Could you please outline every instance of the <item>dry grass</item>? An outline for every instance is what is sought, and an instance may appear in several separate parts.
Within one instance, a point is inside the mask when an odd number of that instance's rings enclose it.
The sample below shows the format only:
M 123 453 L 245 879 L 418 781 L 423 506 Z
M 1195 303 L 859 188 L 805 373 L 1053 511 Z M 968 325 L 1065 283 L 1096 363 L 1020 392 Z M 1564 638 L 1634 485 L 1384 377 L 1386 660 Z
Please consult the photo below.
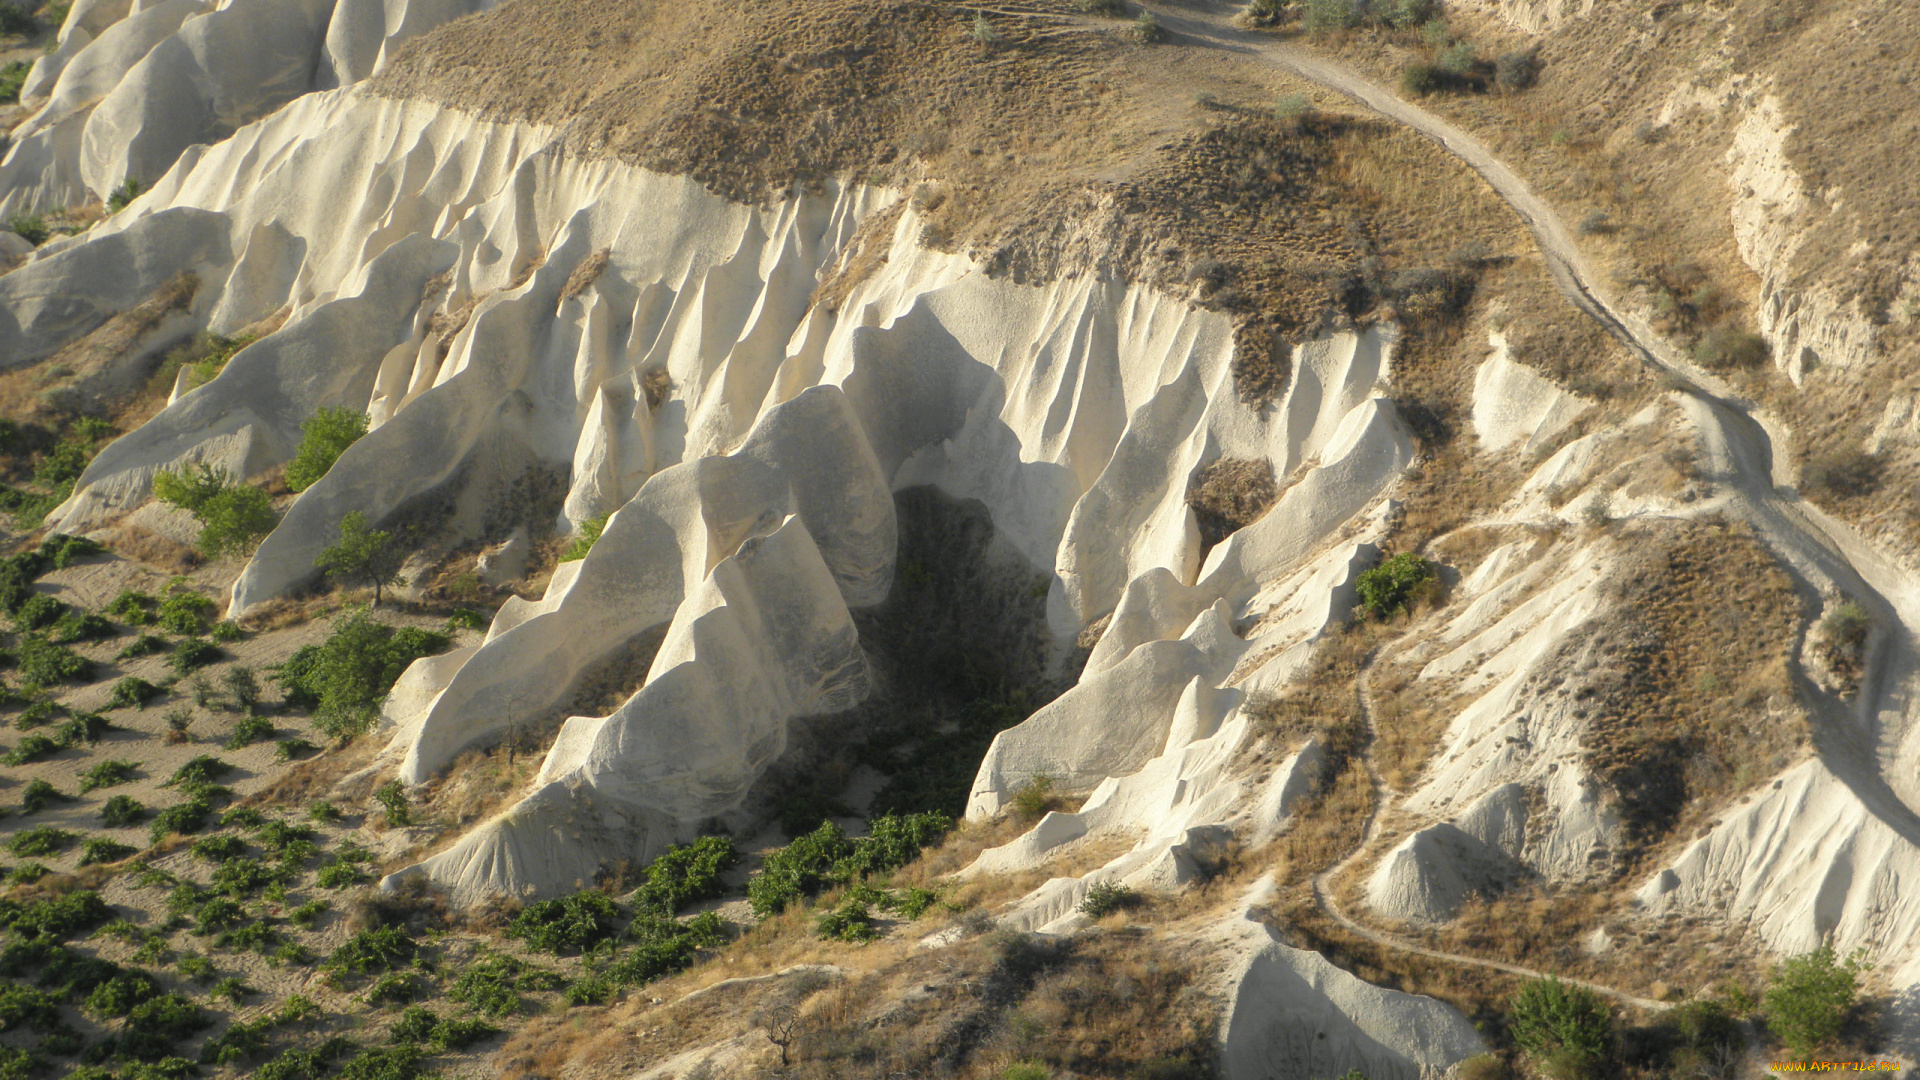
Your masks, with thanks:
M 611 248 L 603 247 L 593 252 L 579 262 L 563 284 L 558 298 L 561 303 L 576 298 L 594 283 L 607 266 L 611 252 Z
M 1686 836 L 1730 797 L 1784 767 L 1808 738 L 1804 715 L 1796 704 L 1789 674 L 1790 654 L 1803 613 L 1790 579 L 1744 526 L 1699 520 L 1658 529 L 1636 537 L 1634 562 L 1621 572 L 1622 617 L 1608 623 L 1591 644 L 1593 682 L 1575 692 L 1590 700 L 1591 719 L 1583 744 L 1594 772 L 1615 792 L 1636 845 L 1643 848 L 1672 833 Z

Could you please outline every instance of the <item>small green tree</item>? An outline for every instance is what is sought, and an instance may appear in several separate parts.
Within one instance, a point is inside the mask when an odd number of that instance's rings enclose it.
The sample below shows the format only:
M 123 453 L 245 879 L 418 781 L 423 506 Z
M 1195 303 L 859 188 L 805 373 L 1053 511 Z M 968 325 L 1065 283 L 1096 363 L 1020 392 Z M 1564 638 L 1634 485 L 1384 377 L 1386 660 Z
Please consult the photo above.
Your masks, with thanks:
M 1434 578 L 1433 566 L 1426 560 L 1411 552 L 1401 552 L 1362 573 L 1355 584 L 1361 604 L 1378 618 L 1404 612 L 1418 587 Z
M 410 804 L 405 788 L 399 780 L 393 780 L 375 790 L 373 794 L 374 799 L 382 805 L 388 825 L 396 827 L 405 827 L 411 823 Z
M 1564 983 L 1550 976 L 1526 982 L 1512 999 L 1510 1031 L 1516 1045 L 1549 1071 L 1571 1077 L 1589 1076 L 1607 1057 L 1612 1038 L 1610 1009 L 1597 993 L 1581 986 Z
M 385 586 L 403 583 L 400 570 L 405 555 L 388 531 L 369 529 L 363 512 L 355 511 L 346 515 L 341 524 L 339 542 L 326 548 L 316 560 L 316 565 L 328 575 L 366 581 L 375 589 L 374 607 L 378 608 Z
M 1838 1035 L 1856 1005 L 1861 975 L 1871 968 L 1861 950 L 1841 961 L 1830 944 L 1777 964 L 1763 999 L 1768 1027 L 1797 1057 L 1808 1058 Z
M 262 490 L 236 480 L 224 471 L 203 463 L 178 472 L 163 469 L 154 476 L 153 489 L 156 498 L 189 512 L 201 523 L 201 532 L 195 546 L 210 559 L 249 552 L 279 522 L 268 495 Z
M 368 432 L 368 416 L 352 409 L 322 407 L 302 427 L 303 437 L 286 470 L 285 479 L 289 488 L 296 492 L 304 491 L 328 472 L 344 451 Z

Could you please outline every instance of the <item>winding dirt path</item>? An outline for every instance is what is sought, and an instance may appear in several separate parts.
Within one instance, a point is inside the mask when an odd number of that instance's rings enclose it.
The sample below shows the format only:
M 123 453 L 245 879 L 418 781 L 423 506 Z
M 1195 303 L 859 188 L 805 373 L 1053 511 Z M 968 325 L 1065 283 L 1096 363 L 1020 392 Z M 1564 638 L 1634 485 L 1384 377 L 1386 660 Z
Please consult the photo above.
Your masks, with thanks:
M 1487 959 L 1429 948 L 1413 941 L 1368 927 L 1349 916 L 1339 901 L 1334 884 L 1370 851 L 1397 796 L 1380 775 L 1373 760 L 1373 749 L 1377 739 L 1371 684 L 1373 671 L 1384 646 L 1373 649 L 1362 662 L 1356 683 L 1355 702 L 1367 735 L 1360 755 L 1374 798 L 1361 840 L 1340 861 L 1313 877 L 1311 885 L 1317 907 L 1348 932 L 1384 948 L 1460 965 L 1489 969 L 1526 978 L 1542 978 L 1550 973 Z M 1670 1006 L 1608 986 L 1556 974 L 1562 982 L 1577 985 L 1625 1005 L 1656 1013 Z

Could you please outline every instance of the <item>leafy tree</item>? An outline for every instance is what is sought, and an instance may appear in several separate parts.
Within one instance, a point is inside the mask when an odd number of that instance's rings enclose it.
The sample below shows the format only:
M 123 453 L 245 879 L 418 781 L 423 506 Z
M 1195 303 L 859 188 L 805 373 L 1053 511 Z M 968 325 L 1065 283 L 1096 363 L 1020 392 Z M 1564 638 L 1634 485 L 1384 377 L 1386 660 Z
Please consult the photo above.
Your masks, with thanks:
M 1411 552 L 1401 552 L 1362 573 L 1355 584 L 1361 604 L 1378 618 L 1404 612 L 1418 587 L 1434 578 L 1433 568 L 1426 560 Z
M 196 546 L 202 554 L 212 559 L 248 552 L 279 522 L 266 492 L 236 480 L 224 471 L 202 463 L 177 472 L 162 469 L 154 476 L 153 489 L 157 499 L 190 512 L 202 526 Z
M 399 571 L 405 555 L 389 531 L 369 529 L 363 512 L 355 511 L 346 515 L 341 524 L 339 542 L 326 548 L 316 560 L 316 565 L 330 576 L 364 580 L 375 589 L 373 606 L 378 607 L 384 586 L 401 584 L 403 580 Z
M 1861 975 L 1871 967 L 1860 950 L 1840 961 L 1830 943 L 1777 965 L 1763 999 L 1769 1028 L 1797 1057 L 1810 1058 L 1823 1045 L 1836 1038 L 1856 1005 Z
M 327 473 L 345 450 L 368 432 L 368 418 L 364 413 L 344 408 L 338 409 L 322 407 L 302 427 L 303 437 L 286 470 L 285 479 L 289 488 L 296 492 L 304 491 Z
M 1526 982 L 1512 999 L 1510 1031 L 1516 1045 L 1536 1061 L 1552 1067 L 1552 1071 L 1578 1076 L 1588 1075 L 1606 1059 L 1612 1039 L 1612 1019 L 1607 1005 L 1595 991 L 1550 976 Z
M 359 608 L 338 621 L 325 643 L 303 647 L 273 671 L 272 679 L 282 687 L 289 704 L 314 710 L 315 726 L 335 738 L 349 738 L 371 727 L 378 704 L 408 665 L 420 657 L 445 651 L 451 641 L 446 635 L 411 627 L 397 628 L 373 620 L 366 608 Z

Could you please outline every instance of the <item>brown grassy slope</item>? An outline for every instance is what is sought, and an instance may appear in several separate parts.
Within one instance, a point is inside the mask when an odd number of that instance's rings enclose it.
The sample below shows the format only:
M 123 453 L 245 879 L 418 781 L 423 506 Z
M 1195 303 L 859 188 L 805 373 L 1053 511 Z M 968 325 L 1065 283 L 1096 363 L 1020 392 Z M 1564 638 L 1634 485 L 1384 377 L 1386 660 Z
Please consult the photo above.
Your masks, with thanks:
M 1732 233 L 1729 147 L 1749 103 L 1772 97 L 1792 129 L 1784 148 L 1812 204 L 1792 225 L 1802 241 L 1781 282 L 1793 291 L 1823 285 L 1872 325 L 1875 341 L 1869 363 L 1849 370 L 1829 363 L 1796 388 L 1770 368 L 1730 373 L 1742 390 L 1778 410 L 1793 428 L 1799 461 L 1822 464 L 1858 451 L 1892 394 L 1920 391 L 1920 197 L 1908 179 L 1920 166 L 1920 7 L 1886 0 L 1731 0 L 1709 4 L 1603 4 L 1535 39 L 1497 18 L 1455 13 L 1451 29 L 1486 55 L 1537 47 L 1542 64 L 1538 86 L 1517 94 L 1436 94 L 1419 100 L 1480 135 L 1574 223 L 1601 212 L 1606 224 L 1581 242 L 1626 298 L 1654 308 L 1663 289 L 1681 302 L 1659 327 L 1686 347 L 1718 320 L 1754 328 L 1762 283 L 1740 257 Z M 1920 447 L 1900 446 L 1881 460 L 1877 488 L 1810 486 L 1810 496 L 1880 534 L 1888 547 L 1907 548 L 1920 534 L 1910 479 L 1920 464 Z M 1314 42 L 1394 83 L 1409 64 L 1434 59 L 1420 33 L 1367 31 Z

